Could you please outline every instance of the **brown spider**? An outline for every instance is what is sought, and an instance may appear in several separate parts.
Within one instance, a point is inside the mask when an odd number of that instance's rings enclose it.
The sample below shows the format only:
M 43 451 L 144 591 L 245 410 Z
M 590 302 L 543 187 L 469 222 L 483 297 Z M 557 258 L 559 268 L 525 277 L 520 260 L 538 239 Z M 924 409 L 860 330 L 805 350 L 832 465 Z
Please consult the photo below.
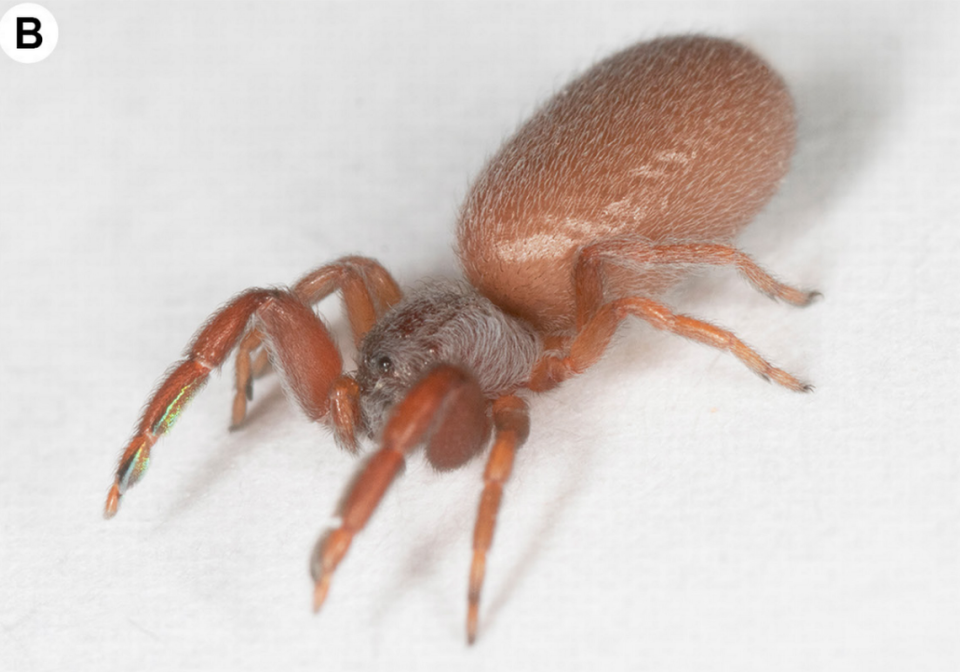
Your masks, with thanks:
M 363 528 L 411 451 L 424 444 L 428 461 L 439 470 L 455 469 L 485 449 L 493 433 L 474 534 L 468 597 L 467 637 L 475 641 L 480 594 L 503 488 L 530 427 L 524 391 L 545 392 L 597 362 L 623 318 L 634 315 L 661 329 L 731 352 L 756 373 L 794 391 L 808 391 L 811 387 L 767 362 L 730 332 L 673 311 L 656 299 L 695 264 L 735 266 L 758 291 L 800 307 L 817 295 L 779 283 L 730 242 L 773 195 L 787 169 L 794 142 L 793 104 L 783 81 L 758 56 L 732 41 L 688 35 L 638 44 L 606 59 L 569 84 L 517 132 L 490 161 L 468 195 L 458 222 L 459 258 L 470 284 L 432 284 L 404 296 L 384 267 L 366 257 L 346 257 L 311 272 L 289 290 L 252 289 L 236 297 L 204 325 L 183 359 L 156 390 L 121 458 L 104 512 L 112 518 L 124 493 L 143 476 L 153 444 L 168 430 L 187 402 L 238 344 L 233 425 L 243 422 L 254 379 L 271 361 L 308 417 L 331 426 L 339 446 L 357 452 L 359 434 L 378 441 L 381 448 L 366 462 L 341 504 L 339 526 L 319 540 L 312 561 L 316 610 L 324 603 L 332 576 L 355 535 Z M 310 306 L 339 290 L 359 353 L 357 372 L 343 373 L 341 357 L 328 331 Z

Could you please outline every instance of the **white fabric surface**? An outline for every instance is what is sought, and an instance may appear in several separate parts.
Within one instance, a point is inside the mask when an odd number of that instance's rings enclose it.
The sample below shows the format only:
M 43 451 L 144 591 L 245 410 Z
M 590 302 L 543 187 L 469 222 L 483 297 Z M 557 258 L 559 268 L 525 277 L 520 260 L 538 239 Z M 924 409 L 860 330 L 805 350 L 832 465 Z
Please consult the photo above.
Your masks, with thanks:
M 44 3 L 60 23 L 60 45 L 47 61 L 30 67 L 0 60 L 0 670 L 519 669 L 960 670 L 960 463 L 958 408 L 960 102 L 958 4 L 829 2 L 450 5 Z M 705 274 L 669 297 L 678 309 L 728 326 L 777 364 L 817 384 L 806 397 L 765 385 L 730 356 L 631 323 L 595 369 L 533 403 L 533 430 L 506 491 L 482 602 L 479 642 L 464 645 L 467 573 L 483 461 L 439 477 L 416 455 L 339 568 L 322 614 L 311 615 L 308 555 L 357 463 L 286 402 L 274 378 L 260 383 L 247 430 L 227 433 L 233 365 L 213 380 L 155 451 L 150 470 L 110 523 L 100 517 L 117 456 L 152 386 L 212 310 L 244 287 L 289 283 L 320 263 L 354 252 L 378 257 L 404 283 L 457 272 L 451 245 L 457 204 L 484 160 L 535 106 L 588 64 L 634 41 L 691 30 L 735 37 L 755 47 L 783 74 L 797 99 L 801 129 L 794 167 L 781 193 L 741 239 L 742 246 L 778 277 L 823 291 L 826 300 L 804 311 L 769 302 L 728 271 Z M 321 307 L 342 328 L 337 303 Z

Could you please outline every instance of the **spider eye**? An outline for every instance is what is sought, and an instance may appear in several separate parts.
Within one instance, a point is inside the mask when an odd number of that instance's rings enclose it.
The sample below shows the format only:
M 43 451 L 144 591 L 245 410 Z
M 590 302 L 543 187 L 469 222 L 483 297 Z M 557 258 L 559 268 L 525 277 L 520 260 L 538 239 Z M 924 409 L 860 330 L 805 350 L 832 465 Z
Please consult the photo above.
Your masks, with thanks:
M 382 356 L 376 360 L 376 365 L 380 372 L 385 374 L 391 372 L 393 368 L 393 363 L 391 359 L 387 356 Z

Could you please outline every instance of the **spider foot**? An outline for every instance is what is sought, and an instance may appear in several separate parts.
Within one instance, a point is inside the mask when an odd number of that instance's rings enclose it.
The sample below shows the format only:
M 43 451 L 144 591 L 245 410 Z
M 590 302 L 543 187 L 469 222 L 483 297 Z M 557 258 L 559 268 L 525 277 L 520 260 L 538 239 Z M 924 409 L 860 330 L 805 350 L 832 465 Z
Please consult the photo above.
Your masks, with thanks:
M 815 290 L 809 291 L 797 289 L 786 285 L 780 285 L 774 290 L 763 292 L 767 297 L 775 301 L 779 300 L 796 307 L 805 307 L 810 305 L 818 300 L 823 298 L 823 294 Z
M 245 419 L 246 415 L 247 397 L 242 393 L 238 391 L 235 396 L 232 409 L 231 420 L 229 427 L 229 431 L 235 431 L 241 428 Z
M 314 590 L 313 601 L 313 610 L 315 614 L 321 609 L 328 593 L 331 578 L 331 574 L 324 574 L 316 581 Z
M 125 452 L 117 471 L 115 479 L 108 494 L 104 510 L 104 517 L 109 520 L 117 513 L 121 498 L 128 488 L 136 484 L 142 477 L 149 464 L 150 448 L 156 440 L 154 435 L 134 437 Z
M 790 374 L 782 370 L 772 367 L 771 366 L 767 372 L 759 372 L 760 377 L 769 382 L 775 383 L 786 388 L 796 392 L 807 393 L 814 391 L 814 386 L 797 378 Z
M 110 519 L 117 514 L 121 495 L 118 481 L 115 481 L 108 494 L 104 510 L 104 519 Z
M 467 641 L 469 645 L 473 645 L 476 640 L 478 625 L 478 604 L 471 604 L 468 606 L 467 625 Z
M 353 533 L 341 527 L 323 536 L 317 544 L 311 562 L 311 574 L 315 582 L 313 600 L 313 609 L 316 614 L 323 605 L 328 593 L 333 572 L 348 550 L 352 540 Z

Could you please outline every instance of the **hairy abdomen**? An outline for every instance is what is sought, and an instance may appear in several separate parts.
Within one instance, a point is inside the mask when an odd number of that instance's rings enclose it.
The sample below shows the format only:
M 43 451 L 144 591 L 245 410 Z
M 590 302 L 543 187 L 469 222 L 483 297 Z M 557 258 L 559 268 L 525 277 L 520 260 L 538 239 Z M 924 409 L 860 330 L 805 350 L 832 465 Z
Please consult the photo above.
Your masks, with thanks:
M 756 54 L 731 41 L 706 37 L 678 37 L 638 44 L 601 62 L 558 93 L 500 149 L 485 168 L 466 198 L 458 228 L 459 256 L 468 280 L 499 306 L 545 332 L 571 331 L 575 315 L 573 268 L 579 248 L 597 241 L 624 236 L 640 236 L 655 242 L 678 241 L 728 242 L 769 200 L 787 170 L 794 142 L 794 106 L 782 80 Z M 659 294 L 678 277 L 660 269 L 609 270 L 615 293 Z

